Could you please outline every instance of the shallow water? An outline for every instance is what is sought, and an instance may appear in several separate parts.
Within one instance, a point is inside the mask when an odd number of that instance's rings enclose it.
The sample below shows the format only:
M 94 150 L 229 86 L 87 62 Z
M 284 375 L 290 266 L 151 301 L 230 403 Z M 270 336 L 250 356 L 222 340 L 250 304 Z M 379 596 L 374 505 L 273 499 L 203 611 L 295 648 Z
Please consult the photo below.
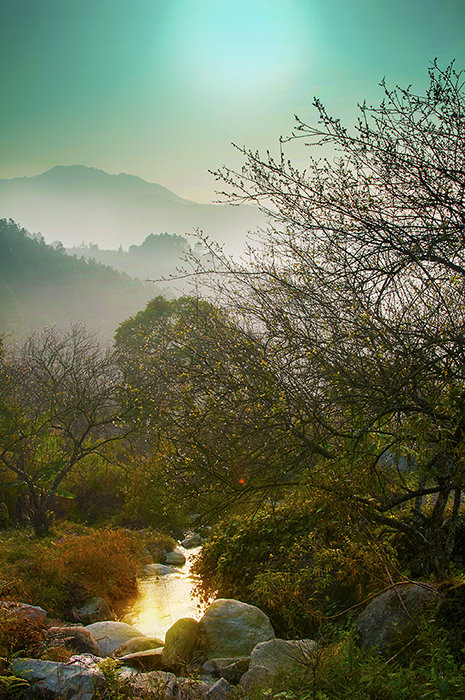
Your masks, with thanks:
M 204 612 L 193 592 L 194 577 L 189 573 L 193 560 L 200 548 L 195 548 L 187 550 L 178 545 L 177 549 L 186 556 L 188 562 L 182 567 L 176 567 L 174 572 L 163 575 L 157 575 L 147 576 L 140 579 L 137 596 L 126 607 L 121 618 L 122 621 L 132 625 L 142 633 L 151 637 L 157 637 L 164 640 L 166 632 L 178 619 L 185 617 L 199 619 Z

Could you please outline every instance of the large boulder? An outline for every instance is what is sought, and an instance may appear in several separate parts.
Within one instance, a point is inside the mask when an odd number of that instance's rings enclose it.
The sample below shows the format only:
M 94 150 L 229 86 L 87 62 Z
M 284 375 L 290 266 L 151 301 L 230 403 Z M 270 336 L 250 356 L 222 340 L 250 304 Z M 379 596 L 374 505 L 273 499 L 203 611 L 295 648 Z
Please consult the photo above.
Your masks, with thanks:
M 114 658 L 118 658 L 125 655 L 159 648 L 164 646 L 164 642 L 157 638 L 141 636 L 143 637 L 135 637 L 127 641 L 111 653 Z
M 167 665 L 184 664 L 188 663 L 199 646 L 199 623 L 195 620 L 191 618 L 182 618 L 172 625 L 166 633 L 165 640 L 165 645 L 163 651 L 163 660 Z
M 112 620 L 113 616 L 112 612 L 106 600 L 97 596 L 95 596 L 88 599 L 79 607 L 73 608 L 73 613 L 83 625 L 88 625 L 96 622 Z
M 382 593 L 370 601 L 363 612 L 359 616 L 357 620 L 357 628 L 364 646 L 380 649 L 389 645 L 397 640 L 414 625 L 416 616 L 429 604 L 437 599 L 437 592 L 430 586 L 415 584 L 409 584 L 404 586 L 398 586 Z
M 91 654 L 99 657 L 100 652 L 99 648 L 92 634 L 83 626 L 75 625 L 77 626 L 57 627 L 52 627 L 47 630 L 46 637 L 46 643 L 48 648 L 60 646 L 64 646 L 76 653 L 81 654 Z
M 31 685 L 34 696 L 60 698 L 64 700 L 93 700 L 96 696 L 96 690 L 104 686 L 104 675 L 94 666 L 88 667 L 79 661 L 71 661 L 67 663 L 47 661 L 27 658 L 22 659 L 16 658 L 11 661 L 11 669 L 14 675 L 28 681 Z
M 182 566 L 186 563 L 186 558 L 183 553 L 176 549 L 167 553 L 165 557 L 165 564 L 170 565 L 177 567 Z
M 102 621 L 86 626 L 86 629 L 92 634 L 96 641 L 99 649 L 100 655 L 104 657 L 110 656 L 116 649 L 129 640 L 138 637 L 143 637 L 142 633 L 130 625 L 122 622 Z
M 260 684 L 278 674 L 295 674 L 306 670 L 316 647 L 316 642 L 310 639 L 294 640 L 273 639 L 266 642 L 259 643 L 253 650 L 251 654 L 249 670 L 241 677 L 240 685 L 243 690 L 247 691 L 253 687 Z
M 257 644 L 274 638 L 275 634 L 268 617 L 257 607 L 232 599 L 218 599 L 209 606 L 200 621 L 199 629 L 203 642 L 206 659 L 226 657 L 240 657 L 249 656 L 252 650 Z

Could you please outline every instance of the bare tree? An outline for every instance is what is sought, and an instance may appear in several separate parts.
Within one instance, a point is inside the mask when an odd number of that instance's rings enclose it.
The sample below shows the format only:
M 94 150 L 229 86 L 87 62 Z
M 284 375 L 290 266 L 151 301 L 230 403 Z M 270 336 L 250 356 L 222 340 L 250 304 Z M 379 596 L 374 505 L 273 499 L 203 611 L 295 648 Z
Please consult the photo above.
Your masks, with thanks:
M 316 100 L 319 123 L 313 127 L 298 119 L 294 137 L 317 151 L 333 149 L 334 158 L 311 159 L 302 173 L 286 159 L 283 139 L 280 159 L 241 148 L 246 162 L 239 173 L 225 168 L 216 174 L 229 188 L 224 194 L 234 203 L 253 202 L 270 217 L 270 225 L 250 243 L 248 263 L 236 264 L 216 250 L 217 289 L 223 296 L 223 303 L 247 321 L 266 348 L 272 348 L 273 371 L 286 398 L 293 433 L 300 445 L 301 463 L 314 487 L 331 490 L 353 500 L 370 519 L 407 534 L 425 556 L 426 566 L 441 576 L 448 572 L 465 473 L 465 139 L 465 101 L 463 73 L 433 64 L 427 94 L 417 96 L 410 88 L 389 90 L 383 82 L 385 98 L 379 109 L 362 104 L 357 127 L 351 133 Z M 410 503 L 410 516 L 399 514 L 399 507 Z
M 48 532 L 50 511 L 61 484 L 69 472 L 91 453 L 104 453 L 114 442 L 122 439 L 128 432 L 119 404 L 119 375 L 110 353 L 102 350 L 93 336 L 80 326 L 75 326 L 65 334 L 51 329 L 32 335 L 22 347 L 5 353 L 1 366 L 0 389 L 0 461 L 4 468 L 14 473 L 25 486 L 29 495 L 33 525 L 37 536 Z

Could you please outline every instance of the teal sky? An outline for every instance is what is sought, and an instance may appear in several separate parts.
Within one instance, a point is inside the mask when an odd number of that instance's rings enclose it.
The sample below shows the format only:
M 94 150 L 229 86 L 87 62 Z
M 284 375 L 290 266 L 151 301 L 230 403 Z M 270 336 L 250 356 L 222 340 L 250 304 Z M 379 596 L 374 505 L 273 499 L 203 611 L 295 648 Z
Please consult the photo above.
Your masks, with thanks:
M 207 172 L 223 164 L 236 165 L 240 161 L 230 145 L 231 141 L 255 148 L 275 147 L 279 136 L 291 133 L 294 113 L 310 122 L 315 117 L 311 104 L 314 95 L 320 96 L 334 114 L 352 122 L 357 101 L 380 102 L 379 80 L 385 75 L 389 83 L 425 88 L 428 63 L 436 56 L 444 66 L 455 57 L 457 68 L 465 68 L 465 0 L 179 0 L 1 0 L 0 9 L 1 42 L 0 47 L 0 178 L 37 174 L 56 165 L 81 164 L 97 167 L 112 173 L 129 172 L 171 188 L 179 194 L 202 202 L 214 199 L 215 181 Z

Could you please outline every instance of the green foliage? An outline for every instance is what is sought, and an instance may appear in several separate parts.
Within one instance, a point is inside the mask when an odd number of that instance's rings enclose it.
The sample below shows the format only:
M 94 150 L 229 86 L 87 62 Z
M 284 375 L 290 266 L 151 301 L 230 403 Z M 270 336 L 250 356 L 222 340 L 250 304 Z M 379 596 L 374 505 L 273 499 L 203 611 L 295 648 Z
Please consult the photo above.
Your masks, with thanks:
M 138 528 L 154 528 L 158 530 L 168 531 L 175 527 L 184 527 L 186 515 L 179 502 L 176 491 L 176 483 L 167 472 L 163 454 L 138 454 L 133 451 L 118 449 L 109 461 L 98 455 L 91 455 L 73 470 L 64 482 L 64 487 L 75 495 L 61 510 L 69 518 L 91 525 L 101 525 L 108 524 Z
M 118 670 L 121 664 L 118 660 L 108 657 L 99 662 L 99 668 L 105 679 L 106 688 L 104 695 L 105 699 L 112 700 L 125 700 L 128 696 L 123 682 L 120 680 Z
M 360 648 L 353 633 L 343 632 L 339 634 L 339 639 L 328 644 L 323 642 L 305 667 L 292 676 L 277 676 L 272 682 L 247 693 L 248 700 L 258 700 L 263 697 L 291 700 L 437 700 L 443 699 L 458 700 L 464 697 L 465 689 L 464 669 L 452 656 L 446 638 L 447 632 L 436 624 L 425 620 L 422 631 L 395 657 L 387 657 L 379 652 Z
M 0 675 L 0 700 L 13 700 L 23 698 L 25 693 L 30 689 L 30 685 L 26 680 L 12 676 L 8 676 Z
M 98 454 L 90 455 L 84 460 L 68 475 L 63 484 L 64 488 L 73 494 L 73 499 L 67 503 L 66 514 L 68 518 L 82 522 L 88 525 L 102 525 L 106 523 L 114 523 L 124 504 L 124 483 L 127 476 L 119 464 L 121 455 L 116 452 L 108 459 L 104 459 Z
M 261 499 L 264 487 L 270 495 L 280 492 L 281 486 L 270 482 L 269 476 L 280 464 L 284 485 L 292 479 L 292 466 L 300 457 L 292 449 L 291 431 L 284 414 L 285 403 L 275 376 L 271 370 L 266 348 L 223 309 L 201 299 L 186 297 L 171 301 L 158 297 L 150 302 L 146 309 L 122 324 L 115 335 L 117 357 L 125 379 L 127 404 L 132 408 L 133 418 L 146 440 L 146 447 L 164 456 L 167 469 L 177 481 L 179 492 L 184 494 L 194 509 L 224 510 L 225 502 L 233 503 L 245 497 Z M 280 450 L 273 450 L 273 434 L 280 434 Z M 286 451 L 286 461 L 280 458 Z
M 395 559 L 395 554 L 387 541 L 381 546 L 376 534 L 362 527 L 357 513 L 349 514 L 339 503 L 325 499 L 290 499 L 274 508 L 266 507 L 253 514 L 231 517 L 219 523 L 199 554 L 194 570 L 200 576 L 199 591 L 204 599 L 211 599 L 217 591 L 220 597 L 234 597 L 257 605 L 267 612 L 279 634 L 292 637 L 314 634 L 324 621 L 325 616 L 340 612 L 383 586 L 386 579 L 386 569 Z

